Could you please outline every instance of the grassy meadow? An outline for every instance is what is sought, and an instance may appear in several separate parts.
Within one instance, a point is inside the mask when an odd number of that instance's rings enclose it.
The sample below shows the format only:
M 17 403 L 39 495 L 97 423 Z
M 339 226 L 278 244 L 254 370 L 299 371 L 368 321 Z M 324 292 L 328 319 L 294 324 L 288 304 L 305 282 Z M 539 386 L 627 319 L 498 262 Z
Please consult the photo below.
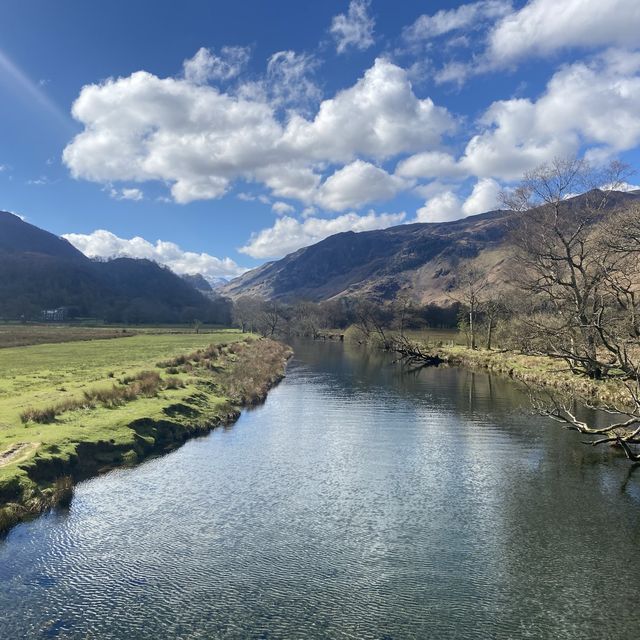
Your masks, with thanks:
M 282 375 L 288 351 L 279 343 L 247 337 L 234 330 L 222 330 L 206 333 L 157 331 L 115 337 L 100 329 L 85 329 L 75 341 L 45 343 L 0 349 L 0 529 L 31 512 L 37 512 L 59 499 L 58 492 L 69 488 L 69 479 L 87 476 L 112 466 L 134 463 L 148 455 L 173 448 L 190 436 L 208 431 L 211 427 L 235 417 L 239 407 L 264 397 L 268 388 Z M 31 338 L 37 343 L 43 338 L 41 334 Z M 96 331 L 95 339 L 90 339 L 89 331 Z

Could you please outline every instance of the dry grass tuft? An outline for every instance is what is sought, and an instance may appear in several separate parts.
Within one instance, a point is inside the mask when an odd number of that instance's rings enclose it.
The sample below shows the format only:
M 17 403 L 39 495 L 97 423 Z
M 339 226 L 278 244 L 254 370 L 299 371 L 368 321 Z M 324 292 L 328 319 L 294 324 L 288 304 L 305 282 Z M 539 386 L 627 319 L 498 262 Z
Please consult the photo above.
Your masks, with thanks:
M 291 353 L 290 349 L 283 344 L 270 340 L 261 340 L 250 347 L 247 343 L 239 342 L 230 345 L 228 350 L 232 356 L 232 360 L 227 364 L 227 368 L 222 376 L 221 385 L 224 391 L 235 404 L 252 405 L 264 400 L 270 388 L 283 377 L 286 361 Z
M 121 381 L 121 386 L 115 385 L 108 388 L 97 388 L 85 390 L 82 398 L 70 398 L 43 408 L 29 408 L 22 412 L 20 416 L 22 423 L 34 422 L 44 424 L 48 424 L 54 422 L 57 416 L 65 412 L 83 408 L 90 409 L 99 406 L 110 408 L 114 408 L 140 397 L 155 397 L 161 389 L 176 389 L 184 387 L 184 383 L 178 378 L 173 377 L 163 380 L 158 372 L 148 370 L 141 372 L 134 376 L 128 376 Z

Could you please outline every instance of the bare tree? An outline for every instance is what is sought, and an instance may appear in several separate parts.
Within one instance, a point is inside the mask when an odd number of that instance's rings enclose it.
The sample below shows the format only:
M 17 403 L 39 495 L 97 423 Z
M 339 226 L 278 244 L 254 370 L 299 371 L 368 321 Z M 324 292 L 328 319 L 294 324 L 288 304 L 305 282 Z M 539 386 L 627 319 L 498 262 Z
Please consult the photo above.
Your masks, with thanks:
M 520 286 L 539 301 L 538 312 L 528 319 L 528 328 L 540 352 L 566 361 L 572 370 L 596 379 L 606 376 L 614 369 L 622 367 L 628 375 L 634 374 L 626 365 L 611 330 L 615 296 L 610 284 L 611 274 L 620 272 L 621 256 L 614 257 L 596 223 L 603 221 L 611 195 L 628 177 L 628 167 L 615 161 L 604 170 L 594 170 L 581 160 L 555 160 L 526 174 L 521 184 L 512 192 L 502 197 L 505 203 L 520 214 L 512 233 L 517 250 L 515 261 L 517 278 Z M 570 198 L 586 190 L 579 199 Z
M 362 334 L 364 341 L 369 341 L 375 338 L 381 342 L 382 346 L 386 348 L 389 344 L 389 340 L 387 336 L 387 330 L 391 323 L 392 317 L 392 311 L 376 301 L 362 297 L 350 299 L 350 311 L 353 317 L 355 326 Z
M 636 450 L 640 442 L 640 381 L 637 377 L 635 381 L 625 383 L 629 396 L 630 401 L 622 405 L 612 405 L 588 406 L 599 414 L 610 418 L 604 426 L 594 426 L 578 418 L 575 411 L 569 402 L 561 402 L 552 394 L 532 393 L 532 401 L 534 406 L 540 414 L 549 417 L 562 424 L 567 428 L 594 438 L 584 443 L 594 446 L 605 444 L 617 445 L 622 449 L 627 458 L 635 462 L 640 462 L 640 453 Z
M 408 291 L 402 291 L 396 298 L 393 305 L 395 318 L 397 326 L 400 332 L 400 336 L 404 337 L 407 323 L 413 307 L 413 299 Z
M 294 334 L 311 337 L 315 340 L 319 337 L 321 330 L 327 326 L 327 315 L 319 304 L 313 302 L 303 301 L 293 306 L 291 317 L 291 330 Z
M 477 349 L 477 337 L 479 318 L 483 304 L 488 300 L 488 291 L 489 283 L 485 272 L 473 266 L 468 266 L 461 271 L 457 278 L 458 290 L 457 294 L 449 294 L 449 297 L 463 306 L 464 310 L 464 321 L 465 327 L 468 331 L 468 342 L 471 349 Z
M 264 302 L 261 298 L 246 295 L 238 298 L 233 302 L 232 317 L 233 323 L 241 329 L 242 333 L 257 330 L 258 326 L 259 318 Z
M 483 322 L 486 333 L 486 337 L 485 346 L 487 350 L 492 350 L 493 346 L 493 341 L 496 325 L 499 319 L 507 315 L 508 310 L 508 306 L 504 296 L 500 291 L 492 292 L 491 297 L 486 297 L 482 304 L 482 310 Z
M 537 411 L 590 438 L 588 442 L 594 446 L 608 443 L 619 446 L 628 458 L 636 462 L 640 460 L 637 447 L 640 443 L 640 338 L 639 308 L 640 278 L 640 209 L 636 206 L 615 206 L 613 192 L 626 182 L 629 168 L 615 161 L 603 170 L 593 170 L 582 161 L 557 160 L 527 174 L 520 186 L 504 200 L 521 213 L 513 235 L 518 250 L 515 262 L 520 285 L 530 296 L 528 312 L 518 319 L 518 326 L 528 333 L 526 339 L 535 351 L 564 360 L 572 371 L 594 378 L 619 378 L 617 400 L 591 407 L 602 419 L 603 426 L 580 419 L 571 401 L 560 401 L 555 393 L 533 392 L 532 398 Z M 568 197 L 587 188 L 586 192 L 577 199 Z
M 272 337 L 281 329 L 284 319 L 284 309 L 278 301 L 274 300 L 262 302 L 259 314 L 257 320 L 257 328 L 263 337 Z

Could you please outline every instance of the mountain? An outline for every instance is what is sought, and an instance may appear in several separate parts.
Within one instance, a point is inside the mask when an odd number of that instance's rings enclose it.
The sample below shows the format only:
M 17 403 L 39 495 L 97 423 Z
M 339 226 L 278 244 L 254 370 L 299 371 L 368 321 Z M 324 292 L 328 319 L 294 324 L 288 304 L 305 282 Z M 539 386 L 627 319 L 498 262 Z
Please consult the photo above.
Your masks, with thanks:
M 465 266 L 473 266 L 483 271 L 490 282 L 497 285 L 508 282 L 509 229 L 516 216 L 512 211 L 497 210 L 451 222 L 406 224 L 386 229 L 358 233 L 348 232 L 333 235 L 314 245 L 303 248 L 277 261 L 265 264 L 233 280 L 219 291 L 234 298 L 245 294 L 286 301 L 301 299 L 319 301 L 364 293 L 382 300 L 392 300 L 401 290 L 408 290 L 414 299 L 423 304 L 450 306 L 456 296 L 457 276 Z M 608 202 L 609 208 L 640 200 L 640 194 L 613 192 Z M 583 196 L 578 196 L 568 201 L 568 207 L 581 206 Z
M 182 274 L 181 276 L 183 280 L 191 285 L 195 289 L 204 293 L 212 292 L 213 288 L 207 280 L 202 274 L 198 273 L 199 274 Z
M 87 257 L 66 240 L 39 228 L 24 221 L 18 216 L 8 212 L 0 211 L 0 252 L 16 254 L 23 253 L 31 253 L 75 261 L 79 263 L 90 261 Z
M 43 311 L 64 308 L 67 315 L 99 318 L 109 322 L 156 323 L 190 322 L 196 318 L 210 322 L 227 323 L 229 319 L 229 305 L 220 299 L 211 300 L 168 269 L 148 260 L 122 258 L 106 261 L 92 261 L 65 240 L 25 222 L 9 212 L 0 212 L 0 318 L 13 319 L 39 319 Z

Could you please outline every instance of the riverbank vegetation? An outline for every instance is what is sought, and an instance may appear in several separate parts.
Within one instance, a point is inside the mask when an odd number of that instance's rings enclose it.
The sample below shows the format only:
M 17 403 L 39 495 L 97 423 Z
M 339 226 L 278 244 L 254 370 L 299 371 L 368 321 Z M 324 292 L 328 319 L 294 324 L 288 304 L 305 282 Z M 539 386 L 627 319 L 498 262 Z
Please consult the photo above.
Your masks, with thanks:
M 133 464 L 151 455 L 171 450 L 190 437 L 205 433 L 217 425 L 234 420 L 243 406 L 263 400 L 271 386 L 283 376 L 289 349 L 278 342 L 247 336 L 230 329 L 213 333 L 177 332 L 143 333 L 126 337 L 27 346 L 0 350 L 0 530 L 48 507 L 68 500 L 74 481 L 115 466 Z
M 640 208 L 609 209 L 606 204 L 610 193 L 626 180 L 626 167 L 614 162 L 605 170 L 594 171 L 582 161 L 557 160 L 527 174 L 516 190 L 504 196 L 504 202 L 519 214 L 513 227 L 512 287 L 495 292 L 481 273 L 465 273 L 465 279 L 462 326 L 468 337 L 468 351 L 446 350 L 440 354 L 443 360 L 506 371 L 512 376 L 545 388 L 544 393 L 532 393 L 533 406 L 542 415 L 547 416 L 576 431 L 593 436 L 591 444 L 612 444 L 620 447 L 631 461 L 640 461 L 640 337 Z M 588 423 L 577 418 L 574 397 L 577 392 L 606 419 L 604 426 Z M 486 355 L 477 355 L 479 330 L 484 326 Z M 572 206 L 569 195 L 585 191 L 580 207 Z M 389 347 L 407 351 L 406 338 Z M 498 355 L 491 351 L 496 340 L 504 351 Z

